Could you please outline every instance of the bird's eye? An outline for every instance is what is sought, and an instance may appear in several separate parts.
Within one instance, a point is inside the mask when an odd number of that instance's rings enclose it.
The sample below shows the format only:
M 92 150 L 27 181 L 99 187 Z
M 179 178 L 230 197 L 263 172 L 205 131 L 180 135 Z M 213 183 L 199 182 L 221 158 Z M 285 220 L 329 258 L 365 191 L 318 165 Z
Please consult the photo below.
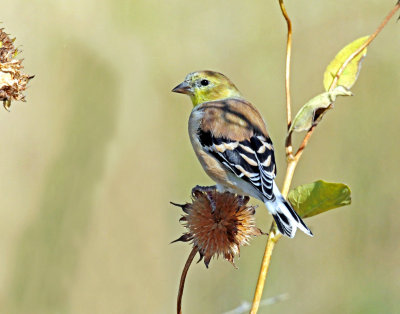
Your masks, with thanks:
M 209 81 L 205 79 L 204 79 L 200 81 L 200 83 L 202 86 L 206 86 L 209 85 Z

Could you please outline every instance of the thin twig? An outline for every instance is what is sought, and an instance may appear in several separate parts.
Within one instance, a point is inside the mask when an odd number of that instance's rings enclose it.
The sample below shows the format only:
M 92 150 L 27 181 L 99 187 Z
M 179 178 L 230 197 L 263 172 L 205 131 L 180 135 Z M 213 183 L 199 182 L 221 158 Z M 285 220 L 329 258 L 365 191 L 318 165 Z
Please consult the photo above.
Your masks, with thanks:
M 250 313 L 253 314 L 257 313 L 265 284 L 265 282 L 269 267 L 272 254 L 275 244 L 282 237 L 277 230 L 275 222 L 273 222 L 271 226 L 267 241 L 256 288 Z M 291 21 L 287 13 L 283 0 L 279 0 L 280 9 L 286 21 L 288 31 L 287 36 L 286 59 L 286 73 L 285 77 L 286 99 L 287 123 L 287 130 L 289 130 L 291 125 L 291 107 L 290 84 L 290 67 L 292 43 L 292 26 Z M 289 164 L 294 161 L 292 152 L 293 150 L 290 136 L 288 136 L 285 143 L 286 155 Z M 286 182 L 290 183 L 287 189 L 290 187 L 291 178 L 289 182 L 285 179 L 284 187 Z M 288 176 L 289 167 L 287 167 L 286 179 Z M 287 191 L 284 195 L 286 197 L 287 195 Z M 291 177 L 294 176 L 292 172 Z
M 295 155 L 295 159 L 298 161 L 300 158 L 312 135 L 317 125 L 313 125 L 308 131 L 298 149 Z
M 332 91 L 336 86 L 340 76 L 351 61 L 361 53 L 364 49 L 370 45 L 370 44 L 384 28 L 388 22 L 400 7 L 400 1 L 398 1 L 396 5 L 389 13 L 384 19 L 377 29 L 375 31 L 356 51 L 351 54 L 348 58 L 342 65 L 336 74 L 334 79 L 328 91 Z
M 197 247 L 195 245 L 189 255 L 181 275 L 179 290 L 177 300 L 177 312 L 178 314 L 182 314 L 182 309 L 181 305 L 182 303 L 182 299 L 184 288 L 186 276 L 190 266 L 194 258 L 198 251 Z
M 338 83 L 340 77 L 345 69 L 349 64 L 355 58 L 366 48 L 371 44 L 371 43 L 383 29 L 396 12 L 400 7 L 400 1 L 398 1 L 394 8 L 387 15 L 379 26 L 359 48 L 348 57 L 339 69 L 336 74 L 330 86 L 329 91 L 331 91 L 335 89 Z M 312 127 L 307 133 L 299 147 L 294 157 L 297 161 L 301 156 L 311 137 L 318 123 L 312 126 Z M 291 137 L 291 134 L 288 134 L 288 138 Z M 329 107 L 328 109 L 332 106 Z
M 273 222 L 271 226 L 258 279 L 258 280 L 250 313 L 255 314 L 257 313 L 262 295 L 268 271 L 273 250 L 277 242 L 282 236 L 277 231 L 275 222 Z M 307 133 L 294 156 L 292 154 L 291 134 L 288 134 L 285 144 L 286 147 L 287 165 L 286 173 L 282 189 L 282 195 L 286 198 L 289 191 L 295 169 L 317 125 L 313 125 L 311 129 Z M 288 25 L 288 35 L 286 55 L 286 101 L 288 129 L 290 128 L 291 120 L 290 89 L 289 91 L 291 43 L 292 26 L 284 5 L 283 0 L 279 0 L 282 13 Z M 338 71 L 330 87 L 330 91 L 336 87 L 338 80 L 346 67 L 349 63 L 371 43 L 382 30 L 400 7 L 400 0 L 399 0 L 394 8 L 389 13 L 377 29 L 367 40 L 362 46 L 358 49 L 346 60 Z
M 259 275 L 255 293 L 254 296 L 252 306 L 249 314 L 256 314 L 258 310 L 260 303 L 268 271 L 273 250 L 276 242 L 280 239 L 281 235 L 277 233 L 276 224 L 272 223 L 268 237 L 266 246 Z
M 295 159 L 288 162 L 286 172 L 284 181 L 282 187 L 281 191 L 282 195 L 286 198 L 289 192 L 290 187 L 294 173 L 296 166 L 297 166 L 298 160 Z
M 348 57 L 339 69 L 336 74 L 330 86 L 329 91 L 331 91 L 335 89 L 338 83 L 340 77 L 345 69 L 364 49 L 368 47 L 377 36 L 381 32 L 388 22 L 393 16 L 400 7 L 400 1 L 398 1 L 394 8 L 391 10 L 378 27 L 360 47 Z M 318 123 L 313 125 L 304 138 L 297 151 L 294 159 L 298 161 L 301 156 L 311 137 Z
M 287 13 L 286 9 L 284 5 L 283 0 L 279 0 L 280 7 L 283 15 L 286 21 L 288 30 L 287 35 L 286 58 L 286 69 L 285 78 L 286 98 L 287 120 L 287 124 L 288 130 L 289 130 L 291 122 L 291 106 L 290 83 L 290 66 L 291 60 L 292 38 L 292 26 L 291 21 Z
M 286 48 L 285 81 L 286 107 L 287 117 L 287 130 L 289 131 L 292 122 L 291 117 L 291 104 L 290 81 L 290 69 L 291 61 L 292 39 L 292 24 L 290 19 L 287 13 L 283 0 L 279 0 L 279 4 L 283 15 L 286 21 L 287 25 L 287 43 Z M 287 158 L 292 157 L 292 152 L 293 148 L 292 147 L 291 138 L 289 135 L 285 144 L 286 150 L 286 154 Z

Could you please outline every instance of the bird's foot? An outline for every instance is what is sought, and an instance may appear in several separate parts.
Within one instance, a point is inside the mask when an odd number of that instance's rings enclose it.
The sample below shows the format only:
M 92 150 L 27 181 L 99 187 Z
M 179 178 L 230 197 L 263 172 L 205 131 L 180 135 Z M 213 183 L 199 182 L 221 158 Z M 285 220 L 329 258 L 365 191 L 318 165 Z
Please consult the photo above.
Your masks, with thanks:
M 241 195 L 237 194 L 237 197 L 239 206 L 241 206 L 245 205 L 249 202 L 250 198 L 249 196 Z
M 211 211 L 212 215 L 215 212 L 216 208 L 216 201 L 214 200 L 212 191 L 208 191 L 206 192 L 207 194 L 208 200 L 210 201 Z
M 217 191 L 216 190 L 216 186 L 202 186 L 196 185 L 192 190 L 192 194 L 195 195 L 197 191 L 198 192 L 206 193 L 206 194 L 211 206 L 211 212 L 214 213 L 216 209 L 216 203 L 213 197 L 213 192 Z
M 196 185 L 192 190 L 192 194 L 196 192 L 196 191 L 205 192 L 212 192 L 216 190 L 216 185 L 212 186 L 202 186 Z

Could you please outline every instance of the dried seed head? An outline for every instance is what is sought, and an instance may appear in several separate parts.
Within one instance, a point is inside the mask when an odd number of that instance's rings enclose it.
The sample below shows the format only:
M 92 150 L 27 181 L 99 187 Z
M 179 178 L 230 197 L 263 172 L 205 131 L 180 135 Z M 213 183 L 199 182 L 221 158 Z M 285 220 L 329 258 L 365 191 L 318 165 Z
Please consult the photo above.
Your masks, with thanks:
M 234 265 L 234 257 L 239 254 L 241 245 L 248 245 L 251 237 L 263 234 L 261 230 L 255 227 L 255 206 L 246 206 L 250 198 L 233 194 L 228 192 L 220 193 L 213 189 L 208 188 L 203 190 L 194 189 L 192 195 L 192 203 L 188 203 L 184 205 L 172 204 L 181 207 L 185 213 L 180 220 L 188 230 L 178 239 L 172 242 L 181 241 L 191 241 L 198 250 L 200 255 L 200 261 L 203 257 L 205 265 L 208 266 L 212 257 L 221 255 Z
M 11 100 L 18 100 L 25 101 L 25 97 L 22 93 L 26 88 L 28 81 L 34 77 L 21 72 L 23 68 L 21 59 L 15 59 L 18 52 L 14 45 L 15 38 L 11 39 L 8 34 L 5 33 L 3 29 L 0 29 L 0 101 L 3 101 L 3 106 L 8 110 L 11 105 Z

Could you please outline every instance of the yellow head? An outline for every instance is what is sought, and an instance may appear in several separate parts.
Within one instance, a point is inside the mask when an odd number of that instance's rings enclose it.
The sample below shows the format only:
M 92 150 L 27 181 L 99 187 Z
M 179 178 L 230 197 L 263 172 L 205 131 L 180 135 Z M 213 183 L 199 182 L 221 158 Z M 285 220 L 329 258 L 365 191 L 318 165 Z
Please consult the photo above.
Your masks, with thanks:
M 225 76 L 219 72 L 209 71 L 199 71 L 188 74 L 183 82 L 174 88 L 171 92 L 182 93 L 190 96 L 194 106 L 195 106 L 204 102 L 218 100 L 228 98 L 241 98 L 240 93 L 234 84 Z

